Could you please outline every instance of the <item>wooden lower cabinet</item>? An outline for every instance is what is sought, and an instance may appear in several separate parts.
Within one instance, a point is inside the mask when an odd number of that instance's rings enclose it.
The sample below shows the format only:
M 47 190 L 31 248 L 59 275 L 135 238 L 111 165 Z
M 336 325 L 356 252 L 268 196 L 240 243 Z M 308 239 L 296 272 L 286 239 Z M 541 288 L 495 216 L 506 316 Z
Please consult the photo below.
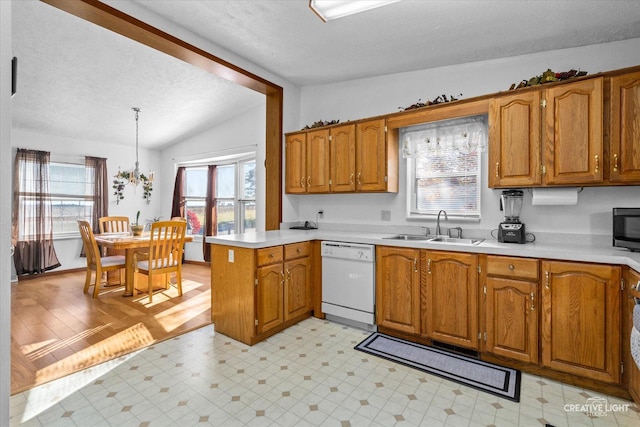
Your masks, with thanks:
M 311 301 L 312 303 L 311 271 L 311 259 L 308 255 L 300 258 L 291 260 L 285 260 L 284 267 L 285 278 L 284 285 L 284 321 L 290 320 L 298 316 L 308 313 L 312 310 Z
M 218 245 L 212 245 L 211 277 L 212 319 L 216 331 L 247 344 L 252 345 L 285 328 L 311 315 L 313 309 L 312 242 L 303 242 L 294 244 L 255 249 Z
M 425 269 L 424 280 L 422 286 L 423 309 L 422 314 L 422 334 L 433 340 L 453 345 L 478 350 L 478 255 L 456 252 L 422 251 L 422 264 Z
M 541 327 L 541 343 L 542 365 L 555 370 L 609 383 L 620 383 L 621 350 L 621 312 L 621 268 L 615 266 L 556 261 L 542 261 L 543 273 L 541 291 L 542 312 Z
M 627 294 L 625 304 L 625 310 L 623 320 L 624 324 L 623 333 L 623 358 L 625 369 L 624 371 L 627 375 L 626 381 L 630 395 L 637 404 L 640 404 L 640 370 L 634 361 L 631 355 L 630 343 L 631 329 L 633 326 L 633 312 L 634 308 L 637 303 L 636 301 L 640 302 L 640 273 L 628 267 L 625 272 L 625 281 L 627 290 Z
M 538 299 L 539 261 L 535 259 L 531 259 L 497 256 L 487 256 L 483 273 L 484 287 L 483 309 L 485 333 L 484 351 L 500 356 L 528 363 L 538 363 L 538 321 L 539 303 Z
M 376 251 L 376 322 L 378 326 L 409 334 L 418 334 L 420 327 L 420 249 L 377 246 Z
M 277 264 L 258 267 L 256 271 L 256 278 L 257 282 L 256 289 L 256 320 L 257 333 L 261 334 L 281 325 L 284 321 L 284 303 L 283 298 L 284 276 L 282 262 Z

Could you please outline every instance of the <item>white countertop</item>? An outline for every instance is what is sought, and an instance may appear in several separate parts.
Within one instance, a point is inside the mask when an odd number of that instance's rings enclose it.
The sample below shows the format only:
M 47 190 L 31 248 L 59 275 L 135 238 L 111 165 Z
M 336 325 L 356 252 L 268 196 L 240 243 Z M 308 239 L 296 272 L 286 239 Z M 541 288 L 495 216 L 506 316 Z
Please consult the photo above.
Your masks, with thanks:
M 507 244 L 488 239 L 477 245 L 466 245 L 441 242 L 411 241 L 383 239 L 395 233 L 352 232 L 316 229 L 317 230 L 281 230 L 233 235 L 213 236 L 206 237 L 207 243 L 249 248 L 253 249 L 312 240 L 326 240 L 355 243 L 426 249 L 525 257 L 626 265 L 640 272 L 640 252 L 634 252 L 624 249 L 601 244 L 543 243 Z

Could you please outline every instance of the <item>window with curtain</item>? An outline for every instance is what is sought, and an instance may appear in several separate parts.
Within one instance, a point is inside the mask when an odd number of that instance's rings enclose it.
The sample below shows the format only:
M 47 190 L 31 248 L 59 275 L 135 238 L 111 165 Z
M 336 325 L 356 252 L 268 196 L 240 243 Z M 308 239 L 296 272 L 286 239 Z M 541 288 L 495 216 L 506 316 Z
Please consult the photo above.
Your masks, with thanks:
M 214 226 L 217 234 L 232 234 L 255 231 L 256 211 L 255 190 L 255 159 L 234 162 L 216 165 L 214 196 L 215 209 Z M 185 167 L 184 197 L 186 217 L 194 235 L 205 235 L 205 217 L 208 176 L 208 166 Z
M 17 274 L 38 274 L 56 268 L 60 266 L 53 243 L 53 218 L 49 178 L 50 154 L 42 151 L 18 149 L 16 154 L 14 168 L 14 193 L 12 227 L 12 244 L 15 248 L 14 261 Z
M 435 122 L 405 128 L 401 130 L 402 154 L 407 160 L 407 204 L 409 217 L 436 215 L 440 210 L 444 210 L 451 216 L 480 219 L 481 209 L 480 201 L 481 189 L 481 153 L 486 147 L 486 115 Z
M 188 221 L 188 225 L 193 235 L 204 235 L 206 198 L 207 184 L 207 166 L 200 167 L 185 168 L 184 202 L 186 217 Z

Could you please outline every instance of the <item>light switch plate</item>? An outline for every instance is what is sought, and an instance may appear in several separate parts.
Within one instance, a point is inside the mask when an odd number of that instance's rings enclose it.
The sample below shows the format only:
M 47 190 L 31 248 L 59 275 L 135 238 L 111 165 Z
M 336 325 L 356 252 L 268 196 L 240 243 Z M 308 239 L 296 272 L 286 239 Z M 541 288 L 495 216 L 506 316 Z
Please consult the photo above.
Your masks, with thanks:
M 233 263 L 234 261 L 234 250 L 229 249 L 228 252 L 228 262 Z

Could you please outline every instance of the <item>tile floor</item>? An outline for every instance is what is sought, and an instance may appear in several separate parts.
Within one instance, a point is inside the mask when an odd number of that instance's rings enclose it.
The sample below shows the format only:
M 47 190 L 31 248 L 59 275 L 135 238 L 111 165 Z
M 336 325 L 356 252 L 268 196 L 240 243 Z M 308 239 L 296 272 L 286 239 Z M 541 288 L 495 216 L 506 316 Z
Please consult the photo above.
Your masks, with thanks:
M 515 403 L 354 350 L 354 345 L 364 339 L 368 333 L 335 323 L 311 318 L 251 348 L 216 332 L 211 325 L 163 342 L 148 348 L 16 395 L 11 397 L 11 426 L 150 426 L 372 426 L 544 426 L 547 422 L 555 426 L 640 426 L 640 411 L 633 403 L 523 373 L 521 403 Z M 578 410 L 591 398 L 606 399 L 607 409 L 603 414 L 590 416 Z

